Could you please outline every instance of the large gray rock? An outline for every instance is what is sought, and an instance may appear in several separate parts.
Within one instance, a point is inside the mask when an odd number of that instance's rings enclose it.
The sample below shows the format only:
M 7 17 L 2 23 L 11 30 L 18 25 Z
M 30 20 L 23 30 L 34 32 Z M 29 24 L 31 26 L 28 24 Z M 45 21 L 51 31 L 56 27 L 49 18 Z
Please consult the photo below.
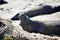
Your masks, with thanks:
M 12 25 L 11 21 L 2 19 L 0 17 L 0 38 L 2 39 L 6 33 L 7 34 L 12 35 L 14 26 Z

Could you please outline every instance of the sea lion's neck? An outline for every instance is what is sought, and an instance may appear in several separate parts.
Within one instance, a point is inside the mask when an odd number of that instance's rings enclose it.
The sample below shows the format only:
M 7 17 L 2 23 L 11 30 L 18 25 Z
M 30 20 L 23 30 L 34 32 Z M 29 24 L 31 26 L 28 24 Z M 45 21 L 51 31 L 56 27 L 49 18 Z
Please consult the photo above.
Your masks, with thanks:
M 21 17 L 21 22 L 23 23 L 27 23 L 31 22 L 30 18 L 28 16 L 24 15 Z

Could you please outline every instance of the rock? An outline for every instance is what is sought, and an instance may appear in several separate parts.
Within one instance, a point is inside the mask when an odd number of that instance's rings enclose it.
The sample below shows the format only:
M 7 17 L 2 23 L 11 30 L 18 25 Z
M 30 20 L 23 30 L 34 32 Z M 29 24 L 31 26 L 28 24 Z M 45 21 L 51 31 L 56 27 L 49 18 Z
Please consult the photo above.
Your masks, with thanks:
M 3 38 L 5 34 L 7 34 L 12 35 L 13 31 L 12 31 L 14 27 L 11 23 L 12 22 L 7 20 L 1 19 L 0 20 L 0 36 Z

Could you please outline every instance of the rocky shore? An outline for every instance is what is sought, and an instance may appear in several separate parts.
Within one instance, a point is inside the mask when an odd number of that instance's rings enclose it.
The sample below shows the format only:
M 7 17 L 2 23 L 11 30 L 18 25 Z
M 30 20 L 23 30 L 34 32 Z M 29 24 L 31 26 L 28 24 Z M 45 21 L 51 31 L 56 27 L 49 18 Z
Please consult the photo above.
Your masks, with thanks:
M 45 15 L 49 15 L 55 13 L 57 14 L 54 16 L 58 16 L 54 18 L 53 16 L 52 19 L 57 19 L 55 18 L 59 19 L 60 22 L 60 16 L 58 15 L 57 15 L 60 11 L 60 0 L 0 0 L 0 40 L 7 40 L 7 36 L 8 38 L 8 40 L 10 39 L 13 40 L 60 40 L 60 36 L 58 35 L 53 34 L 55 35 L 51 34 L 53 35 L 46 35 L 39 33 L 32 33 L 34 32 L 30 33 L 24 30 L 22 26 L 18 24 L 22 23 L 21 22 L 21 19 L 20 21 L 18 17 L 19 13 L 23 13 L 28 16 L 29 16 L 30 19 L 35 17 L 36 16 L 41 15 L 39 16 Z M 34 18 L 33 20 L 35 20 Z M 4 2 L 5 2 L 5 3 L 4 4 Z M 41 17 L 41 19 L 42 19 L 42 18 Z M 45 19 L 45 18 L 44 17 L 44 19 Z M 40 19 L 39 18 L 39 20 L 40 20 Z

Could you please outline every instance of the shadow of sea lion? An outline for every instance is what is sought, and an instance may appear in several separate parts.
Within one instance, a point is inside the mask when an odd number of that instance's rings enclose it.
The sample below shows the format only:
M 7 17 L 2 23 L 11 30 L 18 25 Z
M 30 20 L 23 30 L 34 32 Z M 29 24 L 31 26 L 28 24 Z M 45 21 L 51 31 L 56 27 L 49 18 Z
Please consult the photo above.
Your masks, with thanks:
M 52 20 L 48 21 L 50 20 L 44 21 L 33 20 L 29 19 L 29 17 L 27 15 L 23 14 L 18 16 L 20 17 L 19 18 L 21 21 L 20 25 L 22 26 L 23 30 L 30 32 L 41 33 L 46 35 L 55 34 L 59 34 L 60 36 L 60 20 Z

